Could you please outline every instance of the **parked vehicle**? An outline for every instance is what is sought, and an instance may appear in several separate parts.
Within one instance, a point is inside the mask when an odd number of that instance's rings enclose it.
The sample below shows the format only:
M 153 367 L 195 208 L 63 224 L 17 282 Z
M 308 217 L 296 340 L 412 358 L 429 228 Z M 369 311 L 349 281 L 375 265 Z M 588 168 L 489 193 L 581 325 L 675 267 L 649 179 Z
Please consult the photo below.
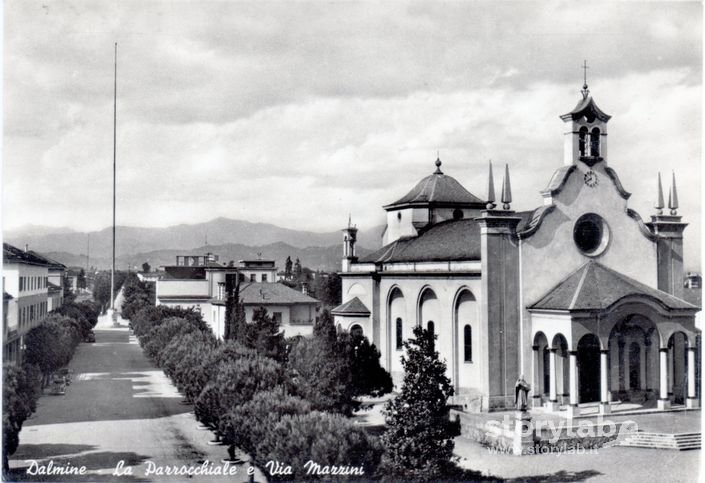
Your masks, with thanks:
M 64 382 L 66 385 L 70 385 L 72 380 L 72 375 L 73 371 L 71 369 L 67 368 L 63 368 L 58 370 L 56 374 L 64 378 Z
M 52 381 L 49 394 L 52 395 L 65 395 L 65 388 L 66 384 L 63 376 L 55 375 Z
M 91 331 L 86 337 L 84 341 L 88 343 L 95 343 L 95 335 L 93 331 Z

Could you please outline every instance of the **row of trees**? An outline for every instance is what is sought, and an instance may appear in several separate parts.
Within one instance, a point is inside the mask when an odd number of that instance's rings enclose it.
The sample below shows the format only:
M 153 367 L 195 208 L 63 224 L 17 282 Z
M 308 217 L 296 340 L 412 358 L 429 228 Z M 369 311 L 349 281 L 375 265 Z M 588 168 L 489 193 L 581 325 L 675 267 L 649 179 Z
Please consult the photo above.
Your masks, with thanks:
M 250 454 L 255 464 L 262 468 L 270 460 L 286 462 L 293 468 L 292 478 L 306 477 L 304 463 L 311 459 L 322 465 L 363 466 L 366 475 L 375 474 L 382 452 L 378 439 L 348 419 L 357 406 L 356 397 L 363 394 L 381 394 L 392 390 L 391 377 L 379 365 L 379 351 L 365 339 L 336 332 L 332 318 L 325 311 L 316 323 L 313 338 L 285 338 L 276 321 L 263 309 L 255 310 L 252 323 L 246 323 L 241 307 L 235 306 L 230 312 L 230 339 L 218 341 L 197 312 L 143 303 L 147 296 L 146 287 L 128 278 L 124 289 L 143 293 L 126 298 L 122 313 L 132 313 L 131 325 L 146 355 L 160 367 L 193 405 L 197 419 L 216 433 L 217 438 L 227 445 L 231 459 L 237 446 Z M 361 377 L 367 366 L 375 378 Z
M 446 373 L 446 366 L 435 350 L 435 334 L 418 326 L 413 338 L 405 342 L 404 381 L 400 394 L 388 403 L 385 410 L 386 428 L 381 437 L 374 436 L 348 418 L 357 410 L 360 395 L 380 396 L 393 390 L 390 376 L 379 364 L 380 353 L 364 336 L 337 331 L 329 312 L 323 311 L 315 324 L 312 338 L 285 338 L 275 321 L 262 309 L 255 311 L 252 322 L 246 324 L 242 308 L 235 303 L 229 311 L 230 339 L 218 341 L 197 312 L 144 304 L 146 286 L 127 280 L 125 291 L 132 285 L 144 294 L 128 297 L 123 312 L 133 313 L 132 326 L 145 352 L 171 379 L 187 400 L 193 403 L 197 419 L 216 434 L 217 439 L 226 444 L 231 460 L 237 447 L 250 454 L 255 464 L 263 469 L 268 461 L 281 461 L 291 466 L 292 474 L 279 477 L 295 479 L 313 479 L 304 466 L 310 459 L 321 465 L 364 467 L 363 479 L 427 481 L 479 479 L 480 474 L 460 470 L 453 462 L 453 439 L 459 431 L 448 419 L 447 400 L 454 392 Z
M 25 337 L 25 348 L 22 367 L 6 363 L 3 367 L 3 471 L 5 475 L 9 468 L 8 459 L 16 450 L 19 444 L 19 434 L 25 421 L 36 409 L 36 402 L 43 388 L 47 385 L 51 374 L 69 363 L 79 342 L 83 340 L 97 323 L 98 307 L 92 302 L 73 303 L 69 302 L 47 315 L 42 324 L 29 331 Z

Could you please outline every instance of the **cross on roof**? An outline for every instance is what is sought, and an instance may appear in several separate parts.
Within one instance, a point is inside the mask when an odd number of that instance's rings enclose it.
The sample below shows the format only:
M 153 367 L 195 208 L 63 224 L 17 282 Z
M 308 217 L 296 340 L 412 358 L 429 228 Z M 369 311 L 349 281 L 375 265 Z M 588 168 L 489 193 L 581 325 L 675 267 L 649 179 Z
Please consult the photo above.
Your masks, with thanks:
M 584 60 L 584 63 L 582 67 L 584 71 L 584 80 L 585 88 L 587 85 L 587 69 L 589 69 L 588 65 L 586 60 Z

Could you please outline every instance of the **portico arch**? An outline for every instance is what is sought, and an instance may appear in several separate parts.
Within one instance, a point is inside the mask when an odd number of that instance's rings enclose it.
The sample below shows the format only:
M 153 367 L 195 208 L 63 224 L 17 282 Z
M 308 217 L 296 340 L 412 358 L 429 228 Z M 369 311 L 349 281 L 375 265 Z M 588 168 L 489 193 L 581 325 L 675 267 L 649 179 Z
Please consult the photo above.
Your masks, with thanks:
M 684 404 L 687 397 L 688 373 L 688 337 L 683 331 L 676 331 L 668 338 L 668 343 L 669 357 L 668 361 L 669 379 L 669 395 L 673 403 L 678 404 Z
M 656 390 L 659 386 L 659 358 L 658 351 L 660 336 L 656 324 L 648 317 L 641 313 L 634 313 L 624 317 L 613 325 L 608 338 L 609 358 L 609 381 L 613 400 L 629 401 L 642 404 L 651 399 L 656 399 Z
M 577 348 L 578 382 L 579 402 L 582 403 L 600 401 L 600 342 L 596 335 L 590 333 L 585 335 L 578 341 Z

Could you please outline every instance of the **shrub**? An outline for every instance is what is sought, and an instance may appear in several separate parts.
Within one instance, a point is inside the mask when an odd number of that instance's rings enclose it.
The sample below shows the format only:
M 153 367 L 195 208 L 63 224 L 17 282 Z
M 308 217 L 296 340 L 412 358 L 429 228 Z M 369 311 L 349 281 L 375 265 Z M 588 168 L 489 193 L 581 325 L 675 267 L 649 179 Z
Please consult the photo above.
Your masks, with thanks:
M 221 419 L 220 430 L 226 443 L 235 445 L 253 455 L 258 443 L 264 439 L 284 415 L 296 415 L 307 414 L 312 410 L 309 402 L 301 398 L 290 395 L 285 387 L 279 386 L 270 390 L 256 393 L 251 400 L 241 405 L 235 406 Z
M 318 475 L 308 473 L 306 464 L 310 461 L 324 467 L 328 466 L 347 467 L 361 467 L 365 473 L 349 478 L 371 480 L 375 473 L 381 457 L 381 447 L 375 438 L 367 434 L 363 429 L 344 417 L 315 411 L 307 414 L 283 416 L 273 429 L 265 434 L 255 453 L 255 460 L 259 467 L 265 467 L 267 461 L 275 461 L 284 462 L 292 467 L 293 474 L 285 477 L 296 480 L 327 479 L 344 479 L 344 476 Z

